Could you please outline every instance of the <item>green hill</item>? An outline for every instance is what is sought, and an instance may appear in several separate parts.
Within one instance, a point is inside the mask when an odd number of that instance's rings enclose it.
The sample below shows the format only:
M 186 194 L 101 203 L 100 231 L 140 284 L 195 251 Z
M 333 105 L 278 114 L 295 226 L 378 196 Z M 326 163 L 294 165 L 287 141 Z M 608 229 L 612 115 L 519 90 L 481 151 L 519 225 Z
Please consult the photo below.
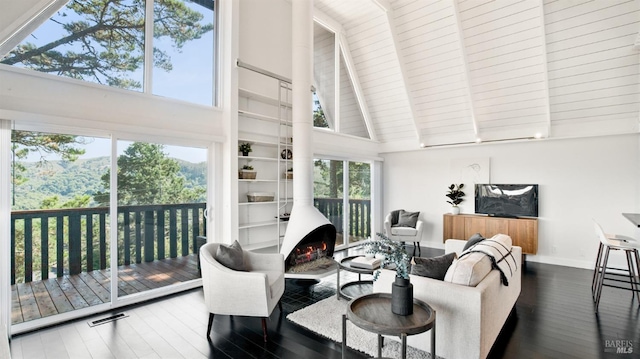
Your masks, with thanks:
M 27 170 L 21 174 L 27 181 L 15 187 L 12 209 L 17 210 L 39 209 L 44 199 L 57 195 L 60 203 L 67 202 L 76 196 L 85 195 L 93 196 L 96 192 L 105 190 L 100 178 L 109 170 L 110 160 L 108 156 L 86 159 L 79 159 L 73 162 L 63 161 L 50 161 L 43 164 L 32 162 L 20 162 Z M 206 187 L 206 173 L 207 167 L 205 162 L 195 164 L 182 160 L 176 159 L 180 166 L 180 173 L 185 177 L 188 187 Z M 92 200 L 91 206 L 95 205 Z

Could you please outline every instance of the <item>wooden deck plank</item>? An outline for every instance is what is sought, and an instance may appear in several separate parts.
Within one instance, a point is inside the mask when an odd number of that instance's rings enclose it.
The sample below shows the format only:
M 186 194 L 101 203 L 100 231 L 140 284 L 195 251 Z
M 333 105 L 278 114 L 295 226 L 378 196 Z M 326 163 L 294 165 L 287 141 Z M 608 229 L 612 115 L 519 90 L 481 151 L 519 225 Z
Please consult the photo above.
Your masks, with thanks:
M 78 309 L 88 307 L 89 305 L 84 299 L 81 294 L 77 291 L 73 285 L 69 280 L 68 276 L 64 276 L 60 278 L 56 278 L 57 283 L 58 283 L 65 294 L 67 298 L 75 309 Z
M 78 276 L 95 294 L 99 298 L 102 303 L 106 303 L 110 301 L 110 290 L 106 289 L 92 276 L 85 272 L 78 274 Z
M 46 317 L 57 314 L 57 310 L 51 297 L 43 282 L 41 281 L 32 282 L 32 287 L 35 299 L 39 309 L 41 317 Z
M 109 302 L 111 286 L 110 269 L 82 273 L 78 275 L 66 275 L 60 278 L 55 278 L 27 283 L 20 283 L 12 286 L 12 323 L 15 324 L 48 316 Z M 182 257 L 165 259 L 160 261 L 118 267 L 118 295 L 123 296 L 199 278 L 195 254 Z
M 62 313 L 67 312 L 74 310 L 73 306 L 68 299 L 64 292 L 60 287 L 59 283 L 54 279 L 48 279 L 43 281 L 46 288 L 51 297 L 53 302 L 56 307 L 58 313 Z
M 22 309 L 20 305 L 20 301 L 16 285 L 12 285 L 11 288 L 12 310 L 12 320 L 11 322 L 15 324 L 24 322 L 23 321 L 22 312 Z
M 41 317 L 35 298 L 35 296 L 32 290 L 30 283 L 18 283 L 17 286 L 17 290 L 22 311 L 24 321 L 29 321 L 35 319 L 37 319 Z

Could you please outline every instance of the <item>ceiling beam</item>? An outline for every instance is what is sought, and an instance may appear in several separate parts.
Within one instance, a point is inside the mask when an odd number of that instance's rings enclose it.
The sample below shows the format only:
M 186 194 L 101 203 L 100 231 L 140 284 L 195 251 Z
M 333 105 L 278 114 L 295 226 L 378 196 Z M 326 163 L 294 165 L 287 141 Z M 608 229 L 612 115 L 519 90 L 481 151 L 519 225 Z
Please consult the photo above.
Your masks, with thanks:
M 22 11 L 21 16 L 17 17 L 15 21 L 2 29 L 0 29 L 0 59 L 7 54 L 35 30 L 52 16 L 60 9 L 65 6 L 68 0 L 41 0 L 26 11 Z M 11 9 L 5 9 L 2 11 L 10 11 Z
M 547 52 L 546 39 L 545 18 L 544 13 L 544 5 L 543 0 L 539 0 L 539 11 L 541 43 L 542 51 L 544 85 L 544 89 L 546 102 L 545 110 L 546 116 L 546 133 L 540 133 L 540 137 L 549 137 L 551 132 L 550 98 L 548 68 Z M 538 137 L 537 134 L 534 136 Z
M 392 12 L 392 8 L 390 4 L 387 0 L 371 0 L 374 4 L 380 8 L 383 12 L 387 13 Z
M 365 122 L 365 125 L 369 134 L 369 138 L 372 140 L 377 140 L 377 136 L 373 124 L 371 116 L 369 112 L 367 102 L 362 89 L 351 54 L 351 53 L 347 39 L 344 33 L 340 33 L 339 39 L 339 43 L 344 59 L 347 72 L 353 87 L 355 95 Z
M 482 140 L 480 138 L 478 122 L 475 115 L 474 99 L 470 73 L 468 63 L 468 58 L 464 39 L 464 35 L 460 18 L 457 0 L 451 0 L 453 14 L 456 24 L 456 28 L 462 61 L 462 65 L 464 69 L 464 73 L 466 84 L 467 94 L 472 123 L 474 131 L 474 134 L 476 141 Z
M 393 47 L 393 52 L 395 55 L 399 68 L 401 72 L 404 92 L 404 94 L 408 101 L 417 142 L 420 144 L 421 138 L 420 129 L 417 122 L 418 117 L 416 112 L 413 98 L 408 85 L 409 83 L 404 56 L 400 55 L 400 50 L 398 38 L 397 29 L 393 15 L 393 10 L 386 0 L 371 0 L 382 9 L 386 16 L 386 20 L 385 24 L 388 26 L 388 30 L 392 37 Z

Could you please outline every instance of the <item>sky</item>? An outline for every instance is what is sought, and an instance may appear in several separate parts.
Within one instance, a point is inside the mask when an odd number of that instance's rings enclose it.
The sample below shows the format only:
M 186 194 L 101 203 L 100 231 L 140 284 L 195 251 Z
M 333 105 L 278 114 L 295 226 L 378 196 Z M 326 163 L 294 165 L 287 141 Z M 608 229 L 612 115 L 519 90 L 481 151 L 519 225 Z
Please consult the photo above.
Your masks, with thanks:
M 213 30 L 199 39 L 185 43 L 180 51 L 171 47 L 171 42 L 164 39 L 154 39 L 154 47 L 167 52 L 171 58 L 173 69 L 169 72 L 154 68 L 152 79 L 153 94 L 211 106 L 213 102 Z M 65 7 L 60 10 L 53 20 L 47 21 L 24 41 L 40 46 L 55 41 L 67 35 L 66 31 L 62 29 L 58 21 L 71 22 L 81 18 Z M 165 151 L 172 157 L 195 163 L 206 161 L 207 149 L 165 145 Z M 92 158 L 110 155 L 110 140 L 106 139 L 86 137 L 87 145 L 81 147 L 87 152 L 80 158 Z M 187 6 L 202 13 L 204 17 L 202 23 L 207 24 L 215 22 L 213 12 L 199 5 L 186 1 Z M 130 77 L 143 83 L 143 68 L 129 73 Z M 67 51 L 81 51 L 81 46 L 74 44 L 55 49 L 62 52 Z M 40 154 L 35 153 L 29 156 L 26 161 L 40 161 Z M 129 142 L 120 141 L 126 145 L 118 145 L 118 154 L 122 153 Z M 46 160 L 57 160 L 56 156 L 49 156 Z

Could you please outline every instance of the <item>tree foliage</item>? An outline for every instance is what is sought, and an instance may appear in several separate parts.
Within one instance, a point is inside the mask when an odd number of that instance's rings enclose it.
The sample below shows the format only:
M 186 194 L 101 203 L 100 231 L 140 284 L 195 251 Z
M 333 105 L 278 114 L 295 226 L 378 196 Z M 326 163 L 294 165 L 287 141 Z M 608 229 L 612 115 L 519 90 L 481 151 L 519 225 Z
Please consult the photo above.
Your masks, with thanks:
M 145 0 L 72 0 L 50 20 L 59 25 L 64 35 L 60 38 L 44 44 L 36 44 L 27 41 L 18 46 L 1 62 L 10 65 L 19 64 L 40 71 L 127 89 L 141 88 L 141 81 L 130 76 L 135 72 L 139 72 L 144 64 L 144 56 Z M 213 24 L 202 24 L 203 14 L 190 9 L 183 0 L 154 0 L 154 39 L 168 39 L 174 48 L 179 50 L 189 41 L 200 38 L 213 29 Z M 154 66 L 168 71 L 172 69 L 171 59 L 167 52 L 154 46 L 153 55 Z
M 83 137 L 59 134 L 52 134 L 29 131 L 24 131 L 14 130 L 12 133 L 12 151 L 15 159 L 13 169 L 13 184 L 18 185 L 22 184 L 27 180 L 23 175 L 26 168 L 19 160 L 25 159 L 30 153 L 38 153 L 40 157 L 39 160 L 39 165 L 46 164 L 46 155 L 56 155 L 60 157 L 64 160 L 73 162 L 80 156 L 85 153 L 85 150 L 77 147 L 86 143 Z
M 138 142 L 133 142 L 117 160 L 118 171 L 117 175 L 118 189 L 118 205 L 142 205 L 180 203 L 187 203 L 202 200 L 206 189 L 202 187 L 187 188 L 185 177 L 180 174 L 180 166 L 176 160 L 167 157 L 163 145 Z M 103 185 L 107 190 L 103 192 L 99 192 L 94 195 L 95 201 L 104 205 L 109 204 L 110 170 L 101 177 Z

